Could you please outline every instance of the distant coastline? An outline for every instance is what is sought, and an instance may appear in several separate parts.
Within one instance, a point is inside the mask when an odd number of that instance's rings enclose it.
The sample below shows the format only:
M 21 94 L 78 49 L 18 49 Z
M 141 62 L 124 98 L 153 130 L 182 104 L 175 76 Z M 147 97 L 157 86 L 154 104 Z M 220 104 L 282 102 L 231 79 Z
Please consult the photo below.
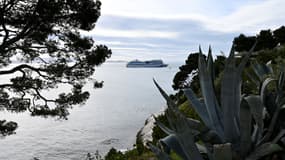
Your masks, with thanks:
M 129 61 L 123 60 L 107 60 L 106 63 L 127 63 Z

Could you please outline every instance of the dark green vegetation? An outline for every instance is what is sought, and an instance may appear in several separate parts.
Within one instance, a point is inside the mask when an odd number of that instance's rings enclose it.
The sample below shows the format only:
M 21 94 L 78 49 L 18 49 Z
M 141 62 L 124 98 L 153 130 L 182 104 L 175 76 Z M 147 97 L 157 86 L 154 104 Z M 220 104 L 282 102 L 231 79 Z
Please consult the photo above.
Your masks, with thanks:
M 272 49 L 276 47 L 278 45 L 283 45 L 285 42 L 285 27 L 283 26 L 273 31 L 269 30 L 261 30 L 259 34 L 255 36 L 245 36 L 244 34 L 240 34 L 238 37 L 234 38 L 233 44 L 234 42 L 234 47 L 235 51 L 241 52 L 244 51 L 249 51 L 250 47 L 251 48 L 255 41 L 259 41 L 258 42 L 254 50 L 254 51 L 258 51 L 266 49 Z
M 285 46 L 283 42 L 278 39 L 278 44 L 272 48 L 260 47 L 264 49 L 253 48 L 254 52 L 248 53 L 247 51 L 235 52 L 231 52 L 231 56 L 228 60 L 225 56 L 219 56 L 214 60 L 208 56 L 205 68 L 205 62 L 206 56 L 200 54 L 201 62 L 199 62 L 199 53 L 190 54 L 184 65 L 179 68 L 180 70 L 173 79 L 173 88 L 178 90 L 177 94 L 169 97 L 160 90 L 167 99 L 169 107 L 166 112 L 166 115 L 161 115 L 156 118 L 157 124 L 153 130 L 153 140 L 150 145 L 160 159 L 171 159 L 175 160 L 190 159 L 208 159 L 212 160 L 219 159 L 227 159 L 227 156 L 233 156 L 228 159 L 285 159 L 284 155 L 285 139 L 285 131 L 284 85 Z M 227 123 L 227 136 L 220 138 L 215 125 L 221 125 L 225 128 L 225 119 L 218 120 L 218 123 L 214 124 L 208 123 L 207 118 L 213 113 L 206 110 L 204 108 L 217 110 L 212 117 L 217 116 L 226 117 L 226 121 L 235 123 Z M 124 159 L 134 159 L 138 157 L 142 160 L 146 160 L 152 158 L 143 156 L 150 153 L 149 149 L 142 145 L 141 139 L 138 136 L 136 146 L 131 152 L 136 153 Z M 200 84 L 199 78 L 199 63 L 204 63 L 203 75 L 208 77 L 207 82 L 203 79 Z M 283 26 L 272 32 L 277 32 L 281 35 L 284 28 Z M 206 91 L 202 89 L 201 83 L 207 83 Z M 221 111 L 225 106 L 229 106 L 226 114 Z M 235 98 L 227 101 L 222 99 L 228 99 L 227 95 Z M 278 34 L 271 34 L 276 40 Z M 232 83 L 229 87 L 225 87 L 229 81 Z M 188 90 L 186 95 L 181 89 L 186 89 Z M 194 142 L 199 145 L 198 149 L 194 146 Z M 187 88 L 191 88 L 191 94 L 189 98 L 189 91 Z M 219 133 L 225 135 L 225 129 Z M 210 91 L 212 96 L 207 93 L 202 93 Z M 238 45 L 234 44 L 233 50 Z M 240 72 L 236 67 L 240 66 Z M 223 75 L 225 74 L 232 74 L 231 76 Z M 283 35 L 278 37 L 282 40 Z M 257 40 L 255 36 L 253 43 Z M 192 96 L 196 94 L 197 99 Z M 212 85 L 212 89 L 207 88 Z M 202 106 L 198 103 L 205 104 Z M 231 121 L 231 117 L 235 117 Z M 158 144 L 158 148 L 154 147 Z
M 152 152 L 148 151 L 141 154 L 140 155 L 136 149 L 135 149 L 128 151 L 124 153 L 113 148 L 111 148 L 107 154 L 104 157 L 100 155 L 98 151 L 95 152 L 95 154 L 90 154 L 89 152 L 84 160 L 156 160 L 155 156 Z
M 102 64 L 105 60 L 111 56 L 111 51 L 105 45 L 95 45 L 92 38 L 84 37 L 80 34 L 81 30 L 89 31 L 95 27 L 95 24 L 100 15 L 100 10 L 101 2 L 90 0 L 67 0 L 63 1 L 59 0 L 5 0 L 0 2 L 0 76 L 9 76 L 11 80 L 0 83 L 0 109 L 12 112 L 19 112 L 30 111 L 32 116 L 54 116 L 60 118 L 65 118 L 69 114 L 68 109 L 77 104 L 81 104 L 88 99 L 90 93 L 82 91 L 82 87 L 95 71 L 94 67 Z M 69 85 L 72 90 L 68 93 L 60 93 L 57 98 L 50 98 L 45 96 L 41 91 L 57 88 L 59 84 Z M 17 128 L 17 124 L 13 122 L 0 121 L 0 134 L 4 135 L 11 134 Z M 20 62 L 11 66 L 13 60 Z M 101 84 L 95 83 L 95 87 L 101 87 Z M 33 62 L 38 64 L 32 65 Z
M 199 51 L 198 66 L 198 73 L 202 97 L 200 99 L 190 88 L 184 89 L 184 93 L 191 104 L 190 106 L 199 116 L 201 120 L 189 118 L 182 114 L 173 100 L 155 83 L 163 96 L 167 100 L 168 108 L 165 113 L 171 127 L 167 127 L 158 120 L 157 124 L 168 136 L 160 140 L 157 147 L 151 144 L 149 146 L 159 159 L 171 159 L 170 154 L 172 150 L 183 159 L 196 160 L 208 159 L 213 160 L 243 160 L 272 159 L 285 159 L 285 154 L 284 150 L 285 144 L 285 127 L 284 122 L 285 98 L 284 63 L 280 62 L 273 64 L 269 63 L 265 64 L 257 62 L 254 58 L 249 61 L 256 45 L 256 42 L 249 52 L 241 59 L 237 60 L 233 45 L 230 55 L 224 62 L 225 66 L 220 80 L 220 85 L 215 85 L 214 64 L 210 49 L 207 59 L 202 55 L 202 50 Z M 246 74 L 249 76 L 245 80 L 250 79 L 253 84 L 257 93 L 243 94 L 242 86 L 244 81 L 242 74 L 244 72 L 249 72 L 250 68 L 254 74 Z M 221 93 L 218 101 L 217 97 L 217 93 Z M 220 92 L 215 90 L 220 88 Z M 244 68 L 248 65 L 248 69 Z
M 254 50 L 259 52 L 258 55 L 252 55 L 257 57 L 257 60 L 263 63 L 267 63 L 270 60 L 274 60 L 276 56 L 280 56 L 281 58 L 285 58 L 285 53 L 281 53 L 276 47 L 279 46 L 283 46 L 285 42 L 285 27 L 281 25 L 281 27 L 273 31 L 269 30 L 261 30 L 260 33 L 255 36 L 248 36 L 241 34 L 233 39 L 234 47 L 235 51 L 239 52 L 243 52 L 247 51 L 251 48 L 255 41 L 259 41 L 258 42 Z M 180 66 L 179 70 L 176 74 L 173 80 L 173 86 L 172 84 L 173 89 L 177 90 L 190 87 L 195 92 L 199 92 L 199 82 L 197 74 L 198 64 L 198 53 L 190 53 L 184 65 Z M 224 61 L 225 57 L 223 56 L 217 56 L 217 57 L 214 63 L 220 63 L 214 65 L 215 69 L 215 74 L 218 75 L 218 73 L 222 71 Z

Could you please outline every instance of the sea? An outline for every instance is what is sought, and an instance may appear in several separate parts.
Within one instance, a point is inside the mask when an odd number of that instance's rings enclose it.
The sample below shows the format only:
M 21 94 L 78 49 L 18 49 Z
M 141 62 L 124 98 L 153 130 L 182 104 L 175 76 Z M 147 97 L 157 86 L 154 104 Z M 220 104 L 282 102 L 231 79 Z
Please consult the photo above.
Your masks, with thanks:
M 31 117 L 29 113 L 12 113 L 5 111 L 0 111 L 0 120 L 4 119 L 17 122 L 19 126 L 15 134 L 0 138 L 0 160 L 32 160 L 35 158 L 42 160 L 82 160 L 86 157 L 87 153 L 94 153 L 97 151 L 103 155 L 112 147 L 121 150 L 131 149 L 135 143 L 136 135 L 138 131 L 142 128 L 146 119 L 151 115 L 163 111 L 166 107 L 166 103 L 153 83 L 154 78 L 164 90 L 170 94 L 175 92 L 171 87 L 173 78 L 178 69 L 184 62 L 170 62 L 168 67 L 160 68 L 126 68 L 126 62 L 108 62 L 97 68 L 93 78 L 99 81 L 104 81 L 104 88 L 96 89 L 93 88 L 93 82 L 91 81 L 85 85 L 84 89 L 90 92 L 90 97 L 84 105 L 74 106 L 71 110 L 67 120 L 61 120 L 54 118 Z M 53 96 L 70 89 L 61 86 L 56 91 L 51 90 L 47 92 L 47 96 Z M 1 82 L 9 79 L 0 79 Z

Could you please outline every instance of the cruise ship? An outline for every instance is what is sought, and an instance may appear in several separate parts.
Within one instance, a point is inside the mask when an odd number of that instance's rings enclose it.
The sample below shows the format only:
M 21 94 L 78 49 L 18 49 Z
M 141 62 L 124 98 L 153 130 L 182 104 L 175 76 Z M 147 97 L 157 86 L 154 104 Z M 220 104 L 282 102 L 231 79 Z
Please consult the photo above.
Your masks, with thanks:
M 158 67 L 167 67 L 168 65 L 169 64 L 164 64 L 162 60 L 154 60 L 144 61 L 134 60 L 129 62 L 128 62 L 126 66 L 127 67 L 132 68 L 147 67 L 151 68 Z

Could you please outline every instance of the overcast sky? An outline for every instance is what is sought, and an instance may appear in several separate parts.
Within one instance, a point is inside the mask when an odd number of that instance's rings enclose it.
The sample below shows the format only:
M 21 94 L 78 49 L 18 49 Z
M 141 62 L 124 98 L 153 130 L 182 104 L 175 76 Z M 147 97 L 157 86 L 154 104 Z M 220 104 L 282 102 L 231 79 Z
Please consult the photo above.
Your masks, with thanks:
M 189 53 L 197 51 L 200 44 L 205 52 L 210 44 L 215 54 L 220 54 L 220 51 L 228 52 L 232 42 L 233 38 L 242 33 L 249 35 L 254 35 L 262 29 L 276 29 L 285 24 L 285 0 L 101 0 L 102 4 L 101 17 L 96 25 L 95 29 L 85 34 L 93 37 L 98 44 L 105 44 L 113 50 L 112 60 L 118 60 L 147 59 L 161 58 L 167 61 L 180 60 L 185 60 Z

